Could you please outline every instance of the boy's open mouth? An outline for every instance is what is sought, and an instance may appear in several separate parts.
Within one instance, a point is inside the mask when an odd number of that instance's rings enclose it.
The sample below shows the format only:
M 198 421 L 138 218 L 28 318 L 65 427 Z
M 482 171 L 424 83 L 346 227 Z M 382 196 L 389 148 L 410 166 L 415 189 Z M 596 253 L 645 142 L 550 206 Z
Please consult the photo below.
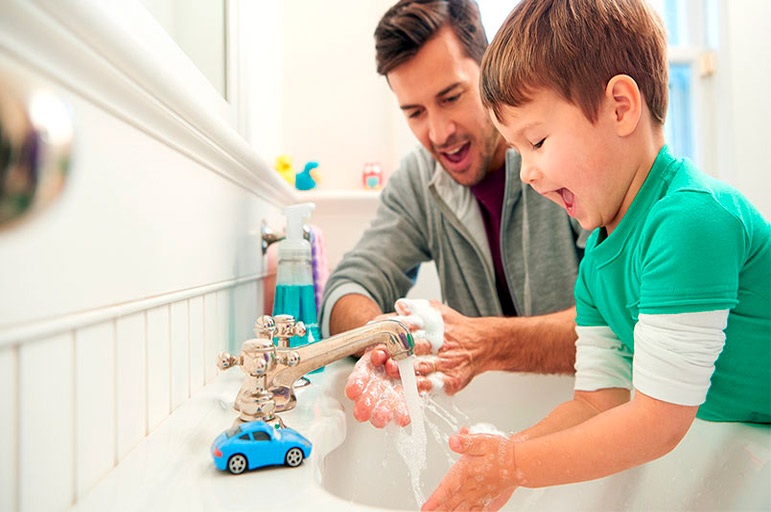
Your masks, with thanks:
M 570 191 L 564 188 L 559 190 L 559 192 L 562 198 L 563 203 L 568 213 L 572 215 L 574 207 L 574 203 L 575 199 L 574 194 Z

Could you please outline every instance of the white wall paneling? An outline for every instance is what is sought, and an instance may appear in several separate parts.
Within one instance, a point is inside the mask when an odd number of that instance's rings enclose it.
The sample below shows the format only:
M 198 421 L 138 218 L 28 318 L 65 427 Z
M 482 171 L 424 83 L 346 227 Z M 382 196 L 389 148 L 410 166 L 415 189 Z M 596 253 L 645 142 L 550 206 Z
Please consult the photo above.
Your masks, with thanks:
M 189 347 L 189 370 L 188 374 L 189 378 L 188 388 L 191 396 L 203 387 L 205 383 L 205 365 L 214 366 L 211 360 L 207 360 L 205 357 L 206 352 L 204 343 L 205 337 L 204 297 L 200 296 L 188 300 L 188 325 L 189 335 L 188 339 Z
M 116 318 L 116 367 L 117 435 L 117 458 L 119 463 L 136 446 L 147 433 L 147 380 L 146 313 L 142 312 Z
M 14 347 L 0 347 L 0 387 L 3 391 L 0 395 L 0 510 L 9 511 L 17 509 L 18 450 L 18 397 L 18 350 Z
M 236 338 L 234 330 L 235 320 L 235 313 L 231 306 L 232 302 L 233 290 L 229 289 L 227 290 L 221 290 L 217 293 L 216 304 L 217 302 L 216 336 L 226 339 L 225 349 L 232 353 L 235 352 L 236 344 Z
M 0 399 L 0 510 L 16 510 L 19 499 L 19 510 L 62 510 L 86 493 L 150 433 L 165 421 L 174 410 L 216 375 L 216 354 L 228 349 L 229 342 L 237 350 L 243 340 L 250 337 L 259 302 L 257 295 L 262 285 L 261 280 L 254 280 L 222 289 L 72 330 L 68 330 L 44 339 L 23 340 L 18 346 L 8 344 L 0 347 L 0 383 L 6 391 Z M 40 493 L 41 482 L 54 482 L 44 493 Z
M 118 362 L 116 358 L 115 326 L 112 320 L 75 331 L 75 472 L 76 496 L 82 496 L 113 468 L 117 461 L 116 442 L 117 437 L 116 424 L 116 367 Z
M 207 355 L 217 354 L 228 349 L 228 338 L 221 335 L 220 321 L 221 317 L 219 313 L 218 293 L 207 293 L 203 298 L 204 304 L 204 366 L 204 378 L 207 383 L 216 376 L 217 370 L 213 365 L 205 363 Z
M 171 356 L 170 331 L 171 331 L 169 306 L 167 305 L 148 310 L 146 316 L 147 323 L 146 327 L 147 347 L 147 386 L 148 392 L 147 415 L 147 432 L 153 431 L 171 412 Z
M 52 317 L 84 312 L 104 306 L 263 273 L 262 259 L 257 252 L 261 219 L 280 226 L 280 207 L 295 200 L 295 193 L 262 161 L 224 120 L 201 110 L 211 95 L 222 101 L 211 87 L 180 51 L 179 62 L 159 63 L 140 59 L 175 55 L 162 49 L 173 44 L 146 12 L 146 21 L 161 33 L 147 36 L 158 47 L 135 47 L 135 34 L 117 25 L 115 9 L 128 9 L 127 20 L 139 18 L 128 2 L 112 5 L 101 20 L 93 17 L 108 9 L 97 2 L 18 2 L 3 2 L 0 35 L 0 72 L 33 87 L 53 88 L 70 105 L 76 127 L 72 172 L 61 201 L 34 221 L 35 229 L 17 230 L 0 238 L 0 249 L 10 261 L 28 261 L 36 256 L 48 264 L 55 262 L 61 271 L 42 275 L 35 264 L 0 270 L 0 280 L 7 288 L 20 289 L 45 283 L 50 292 L 42 296 L 0 297 L 0 327 L 10 328 L 9 321 L 40 324 Z M 120 287 L 115 287 L 115 269 L 126 275 Z
M 27 90 L 50 90 L 68 104 L 75 128 L 71 170 L 62 197 L 49 209 L 10 229 L 0 229 L 0 387 L 0 511 L 65 510 L 87 493 L 116 465 L 126 460 L 143 439 L 216 375 L 216 353 L 240 346 L 263 308 L 262 281 L 270 277 L 260 250 L 259 229 L 263 221 L 279 229 L 283 223 L 282 208 L 296 200 L 296 193 L 278 177 L 235 131 L 231 108 L 136 0 L 105 3 L 94 0 L 8 0 L 0 3 L 0 80 L 12 80 Z
M 17 440 L 19 453 L 18 457 L 19 505 L 20 510 L 61 510 L 71 505 L 75 498 L 75 383 L 74 338 L 72 331 L 48 338 L 25 343 L 19 349 L 19 427 Z
M 180 405 L 190 396 L 190 362 L 188 301 L 181 301 L 171 305 L 170 312 L 170 359 L 171 377 L 171 411 L 175 410 Z

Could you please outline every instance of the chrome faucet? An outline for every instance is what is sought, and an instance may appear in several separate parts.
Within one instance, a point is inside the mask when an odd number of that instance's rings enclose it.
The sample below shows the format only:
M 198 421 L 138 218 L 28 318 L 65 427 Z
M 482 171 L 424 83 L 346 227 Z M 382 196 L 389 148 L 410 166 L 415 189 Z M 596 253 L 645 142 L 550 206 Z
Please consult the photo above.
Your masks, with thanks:
M 236 397 L 234 408 L 240 413 L 236 423 L 262 419 L 269 422 L 277 419 L 276 414 L 293 409 L 297 401 L 294 389 L 295 382 L 309 372 L 348 356 L 356 354 L 374 345 L 384 344 L 392 358 L 400 360 L 413 354 L 414 343 L 408 328 L 400 322 L 392 319 L 379 321 L 309 344 L 292 348 L 288 346 L 288 338 L 294 335 L 301 335 L 306 330 L 302 322 L 295 322 L 293 317 L 284 314 L 272 317 L 265 315 L 257 320 L 254 330 L 256 338 L 247 340 L 242 344 L 241 352 L 237 357 L 227 353 L 218 354 L 217 365 L 222 371 L 239 365 L 247 376 Z M 275 337 L 278 341 L 278 347 L 272 342 Z

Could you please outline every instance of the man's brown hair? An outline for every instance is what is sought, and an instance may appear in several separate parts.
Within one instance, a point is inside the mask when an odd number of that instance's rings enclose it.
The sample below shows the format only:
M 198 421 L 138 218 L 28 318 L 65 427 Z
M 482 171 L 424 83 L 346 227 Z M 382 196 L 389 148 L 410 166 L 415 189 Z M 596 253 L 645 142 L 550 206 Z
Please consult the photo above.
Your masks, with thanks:
M 543 88 L 551 89 L 581 109 L 590 122 L 595 122 L 606 86 L 613 75 L 626 74 L 636 81 L 655 121 L 664 124 L 668 98 L 668 66 L 666 54 L 666 33 L 660 17 L 644 0 L 522 0 L 510 14 L 496 35 L 483 59 L 480 89 L 483 103 L 500 121 L 502 105 L 517 107 L 528 102 L 533 91 Z
M 474 0 L 401 0 L 391 7 L 382 17 L 374 33 L 376 45 L 376 60 L 377 72 L 382 75 L 386 75 L 395 68 L 413 57 L 425 43 L 433 37 L 441 28 L 448 26 L 453 30 L 467 56 L 477 62 L 481 63 L 487 42 L 478 7 Z

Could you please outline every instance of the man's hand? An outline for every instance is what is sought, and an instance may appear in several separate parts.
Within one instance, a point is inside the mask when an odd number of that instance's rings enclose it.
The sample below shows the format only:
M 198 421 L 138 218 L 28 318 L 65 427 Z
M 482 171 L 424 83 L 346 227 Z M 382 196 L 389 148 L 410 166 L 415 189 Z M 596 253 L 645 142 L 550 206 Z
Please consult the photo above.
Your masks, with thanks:
M 424 326 L 412 324 L 408 325 L 414 335 L 416 360 L 415 367 L 419 391 L 425 393 L 442 389 L 449 395 L 454 395 L 465 387 L 475 376 L 484 371 L 485 351 L 485 337 L 478 327 L 478 320 L 467 317 L 437 301 L 430 301 L 431 307 L 440 313 L 444 327 L 443 340 L 437 352 L 432 354 L 432 343 L 428 339 L 420 337 L 420 331 Z M 384 365 L 387 373 L 391 378 L 399 378 L 398 365 L 392 360 L 384 349 L 378 348 L 371 354 L 372 362 L 375 366 Z M 408 319 L 415 316 L 409 308 L 409 302 L 397 301 L 397 310 L 401 307 L 400 315 Z M 488 344 L 487 351 L 491 348 Z

